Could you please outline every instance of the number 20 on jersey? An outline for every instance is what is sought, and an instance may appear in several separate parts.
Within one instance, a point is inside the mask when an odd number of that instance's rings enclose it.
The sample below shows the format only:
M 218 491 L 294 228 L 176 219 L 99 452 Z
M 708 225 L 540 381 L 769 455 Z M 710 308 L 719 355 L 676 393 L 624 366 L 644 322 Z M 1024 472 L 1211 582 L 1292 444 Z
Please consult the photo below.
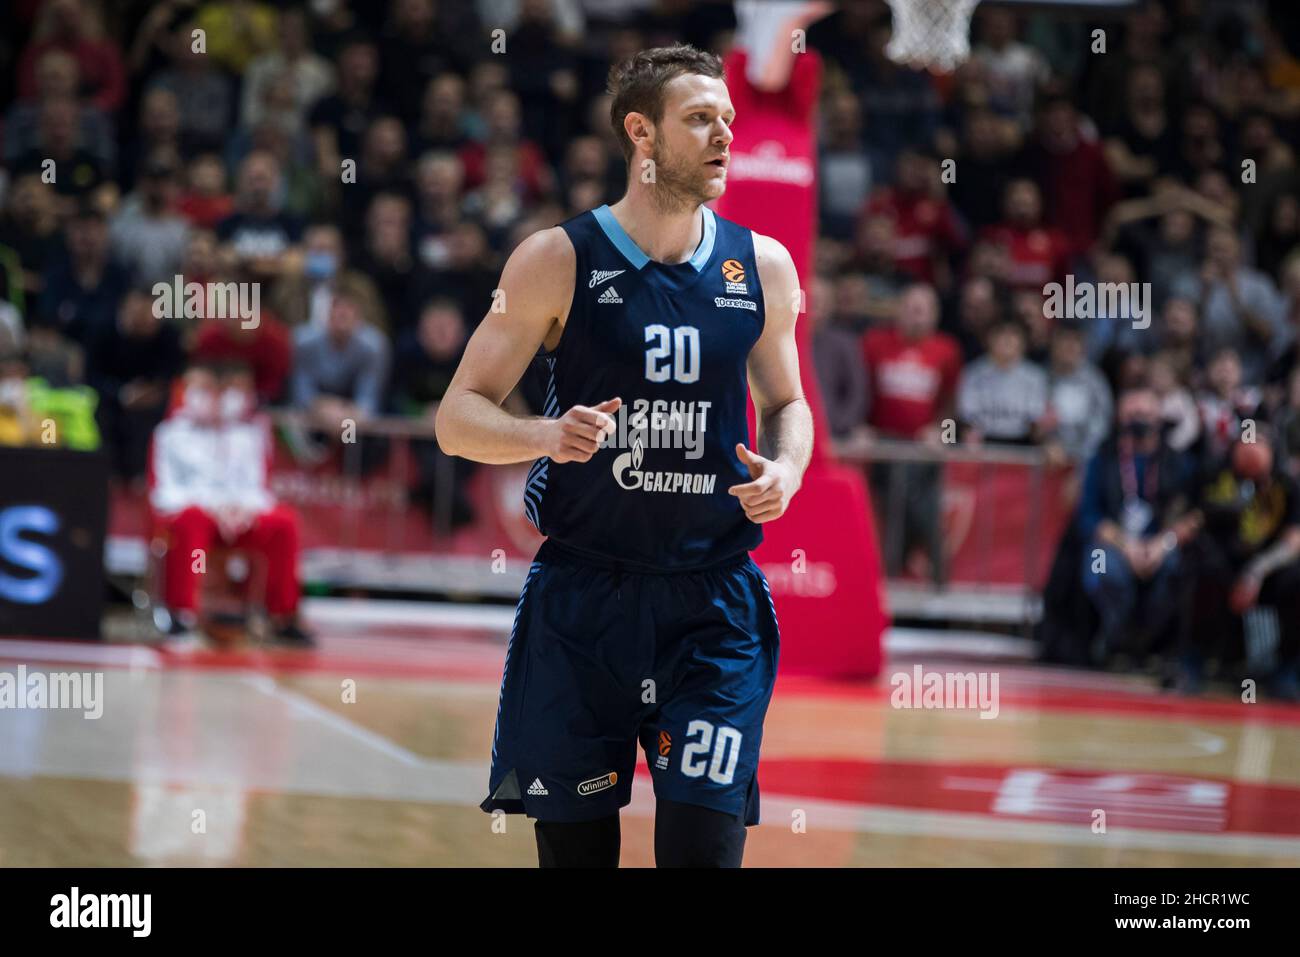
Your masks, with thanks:
M 691 326 L 679 326 L 671 330 L 663 324 L 653 324 L 645 327 L 645 341 L 647 345 L 645 356 L 645 375 L 650 382 L 663 383 L 671 380 L 685 384 L 697 382 L 699 378 L 700 362 L 700 342 L 698 328 Z

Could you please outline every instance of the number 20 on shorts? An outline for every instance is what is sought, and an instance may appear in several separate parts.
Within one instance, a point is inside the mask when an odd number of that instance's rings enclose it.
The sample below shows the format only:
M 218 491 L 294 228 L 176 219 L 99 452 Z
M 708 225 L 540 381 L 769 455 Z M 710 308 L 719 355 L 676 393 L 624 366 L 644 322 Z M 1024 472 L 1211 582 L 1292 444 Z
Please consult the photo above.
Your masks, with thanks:
M 728 785 L 732 783 L 741 748 L 742 734 L 734 728 L 724 727 L 715 728 L 710 722 L 696 718 L 689 723 L 686 734 L 687 739 L 698 737 L 685 745 L 682 752 L 681 772 L 687 777 L 698 778 L 707 774 L 709 780 L 720 785 Z

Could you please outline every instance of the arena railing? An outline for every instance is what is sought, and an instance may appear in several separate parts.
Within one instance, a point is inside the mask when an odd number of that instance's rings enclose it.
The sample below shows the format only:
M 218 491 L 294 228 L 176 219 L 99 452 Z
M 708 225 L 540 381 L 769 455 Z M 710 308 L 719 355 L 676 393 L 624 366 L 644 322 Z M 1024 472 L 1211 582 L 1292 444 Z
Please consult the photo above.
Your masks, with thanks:
M 861 467 L 872 491 L 879 547 L 893 615 L 900 618 L 999 623 L 1028 627 L 1040 615 L 1042 588 L 1059 531 L 1045 520 L 1049 475 L 1057 471 L 1041 448 L 993 443 L 940 445 L 890 439 L 835 441 L 834 453 L 843 463 Z M 356 419 L 356 436 L 388 439 L 388 462 L 407 463 L 413 441 L 435 441 L 432 415 L 419 417 L 379 416 Z M 440 538 L 451 531 L 452 459 L 438 453 L 434 461 L 435 476 L 431 531 Z M 384 539 L 395 554 L 410 520 L 408 489 L 401 481 L 394 483 Z M 344 495 L 341 505 L 347 515 L 336 561 L 347 564 L 360 539 L 361 510 L 354 495 Z M 283 433 L 305 435 L 322 427 L 309 413 L 277 409 L 270 414 Z M 341 481 L 355 489 L 362 481 L 362 441 L 345 444 Z M 909 543 L 916 546 L 918 534 L 930 565 L 927 577 L 905 573 Z M 483 579 L 481 587 L 494 593 L 506 584 L 499 575 Z M 928 516 L 926 510 L 924 482 L 934 483 Z M 344 576 L 355 581 L 355 567 Z
M 1072 510 L 1071 494 L 1077 486 L 1069 469 L 1053 465 L 1041 447 L 993 443 L 948 445 L 892 439 L 857 437 L 834 442 L 834 452 L 843 463 L 862 467 L 872 497 L 879 546 L 893 616 L 900 618 L 1015 624 L 1028 629 L 1041 615 L 1041 592 L 1059 536 L 1063 516 Z M 920 550 L 929 566 L 927 575 L 907 574 L 909 551 Z

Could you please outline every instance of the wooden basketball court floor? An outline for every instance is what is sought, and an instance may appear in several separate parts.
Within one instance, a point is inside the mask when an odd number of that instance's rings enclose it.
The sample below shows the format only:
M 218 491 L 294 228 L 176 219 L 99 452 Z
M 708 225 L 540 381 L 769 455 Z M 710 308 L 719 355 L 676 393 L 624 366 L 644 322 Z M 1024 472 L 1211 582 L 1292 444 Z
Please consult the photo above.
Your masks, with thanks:
M 221 865 L 270 866 L 535 866 L 531 821 L 516 815 L 497 822 L 476 807 L 484 795 L 505 638 L 502 628 L 452 614 L 380 626 L 363 614 L 332 615 L 322 626 L 317 603 L 309 611 L 321 629 L 321 647 L 315 652 L 175 652 L 142 645 L 0 640 L 0 670 L 102 671 L 105 709 L 97 721 L 70 710 L 0 710 L 0 866 Z M 999 709 L 991 720 L 972 710 L 899 709 L 891 706 L 890 676 L 919 662 L 893 654 L 881 679 L 857 683 L 780 677 L 767 722 L 760 771 L 764 822 L 749 832 L 746 866 L 1300 866 L 1300 707 L 1160 694 L 1144 679 L 1036 667 L 1026 662 L 919 659 L 925 670 L 998 673 Z M 623 813 L 623 866 L 652 866 L 653 798 L 642 758 L 631 804 Z

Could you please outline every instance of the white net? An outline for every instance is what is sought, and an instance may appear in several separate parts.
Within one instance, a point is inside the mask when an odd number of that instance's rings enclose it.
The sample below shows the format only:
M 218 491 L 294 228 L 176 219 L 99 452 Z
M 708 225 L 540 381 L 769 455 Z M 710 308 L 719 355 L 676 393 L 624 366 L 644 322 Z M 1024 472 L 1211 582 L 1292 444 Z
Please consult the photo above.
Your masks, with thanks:
M 972 13 L 980 0 L 887 0 L 893 11 L 893 34 L 885 52 L 892 60 L 918 67 L 951 71 L 969 57 L 969 25 Z

